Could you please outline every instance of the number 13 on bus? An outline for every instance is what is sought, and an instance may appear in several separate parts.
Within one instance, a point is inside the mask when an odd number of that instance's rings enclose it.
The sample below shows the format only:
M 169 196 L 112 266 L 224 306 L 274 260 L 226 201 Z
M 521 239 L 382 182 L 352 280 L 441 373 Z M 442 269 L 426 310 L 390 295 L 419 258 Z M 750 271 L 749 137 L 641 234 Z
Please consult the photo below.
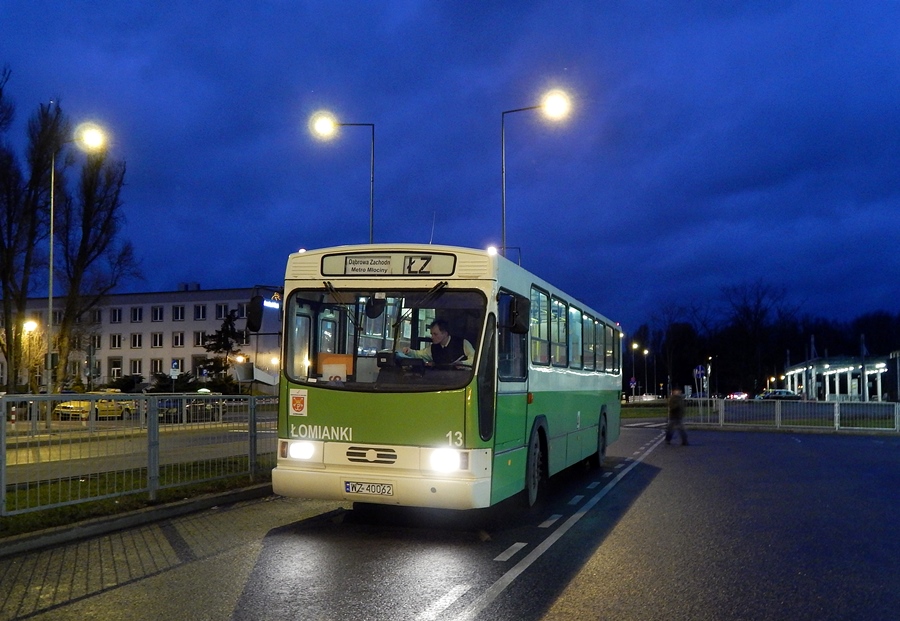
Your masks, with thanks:
M 602 466 L 608 445 L 619 437 L 621 392 L 621 333 L 616 323 L 491 250 L 423 245 L 377 245 L 333 247 L 291 254 L 286 268 L 277 465 L 272 474 L 274 492 L 285 496 L 458 509 L 487 507 L 519 493 L 529 505 L 534 504 L 550 476 L 585 459 Z M 249 323 L 259 324 L 263 306 L 251 303 Z

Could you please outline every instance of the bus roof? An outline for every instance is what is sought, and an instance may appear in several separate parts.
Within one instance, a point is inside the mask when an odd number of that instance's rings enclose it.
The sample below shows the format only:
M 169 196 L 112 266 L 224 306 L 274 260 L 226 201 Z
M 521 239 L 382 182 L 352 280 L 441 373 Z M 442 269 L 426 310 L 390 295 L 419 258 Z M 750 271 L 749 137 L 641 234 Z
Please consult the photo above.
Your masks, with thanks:
M 320 286 L 323 280 L 334 279 L 343 281 L 385 278 L 406 279 L 486 280 L 497 281 L 500 287 L 513 289 L 513 283 L 520 288 L 517 293 L 524 295 L 529 293 L 520 287 L 533 285 L 565 300 L 585 312 L 589 312 L 610 325 L 618 325 L 553 285 L 499 254 L 493 249 L 478 249 L 440 245 L 399 243 L 348 245 L 301 251 L 289 255 L 285 276 L 286 283 L 314 279 Z

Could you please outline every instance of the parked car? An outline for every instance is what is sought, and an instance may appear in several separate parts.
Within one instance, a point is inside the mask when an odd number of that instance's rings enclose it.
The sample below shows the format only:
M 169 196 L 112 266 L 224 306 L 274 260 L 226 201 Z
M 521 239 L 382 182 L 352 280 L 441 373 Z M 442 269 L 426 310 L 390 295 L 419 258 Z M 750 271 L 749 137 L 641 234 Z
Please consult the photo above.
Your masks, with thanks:
M 747 400 L 749 397 L 748 393 L 744 392 L 732 392 L 727 395 L 726 399 L 737 400 Z
M 88 420 L 92 411 L 95 419 L 108 418 L 117 418 L 122 419 L 129 418 L 135 409 L 135 404 L 133 400 L 103 398 L 99 397 L 94 400 L 78 400 L 68 401 L 58 404 L 53 410 L 60 420 Z M 119 392 L 112 390 L 86 393 L 88 395 L 102 395 L 106 396 Z
M 802 396 L 788 389 L 772 389 L 764 392 L 757 396 L 756 399 L 765 400 L 801 400 Z
M 187 396 L 172 396 L 161 399 L 158 403 L 159 420 L 163 423 L 183 423 L 204 422 L 221 420 L 223 411 L 223 401 L 219 399 L 199 398 L 191 398 Z M 207 395 L 214 394 L 202 389 L 197 392 L 201 395 Z

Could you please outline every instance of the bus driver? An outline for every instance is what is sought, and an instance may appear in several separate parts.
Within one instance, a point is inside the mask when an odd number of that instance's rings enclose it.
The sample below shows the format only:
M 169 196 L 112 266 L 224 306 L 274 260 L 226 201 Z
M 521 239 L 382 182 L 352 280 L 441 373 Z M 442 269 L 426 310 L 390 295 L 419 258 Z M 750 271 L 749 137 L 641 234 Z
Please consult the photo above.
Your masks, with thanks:
M 422 350 L 412 350 L 408 347 L 402 348 L 404 353 L 416 358 L 424 359 L 428 363 L 439 365 L 459 365 L 469 367 L 473 364 L 475 353 L 474 348 L 468 340 L 461 338 L 454 338 L 450 335 L 448 322 L 444 319 L 436 319 L 429 326 L 432 343 L 426 345 Z

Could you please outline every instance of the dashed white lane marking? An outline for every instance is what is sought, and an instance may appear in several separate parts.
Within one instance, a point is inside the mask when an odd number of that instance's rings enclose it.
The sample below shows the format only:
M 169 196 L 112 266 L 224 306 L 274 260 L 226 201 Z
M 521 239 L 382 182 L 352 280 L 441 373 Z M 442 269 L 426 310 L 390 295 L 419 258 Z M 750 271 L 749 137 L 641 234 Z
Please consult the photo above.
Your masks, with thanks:
M 516 578 L 528 568 L 562 537 L 607 494 L 636 466 L 652 452 L 664 440 L 661 436 L 648 450 L 637 459 L 631 461 L 625 469 L 621 471 L 594 496 L 513 567 L 511 568 L 474 601 L 469 607 L 456 617 L 456 621 L 468 621 L 473 619 L 496 599 Z
M 494 559 L 494 561 L 503 562 L 507 561 L 511 558 L 521 550 L 528 545 L 527 543 L 517 542 L 509 547 L 508 549 Z
M 584 495 L 575 495 L 568 503 L 568 505 L 573 506 L 578 504 L 584 499 Z
M 418 619 L 421 621 L 432 621 L 439 618 L 443 612 L 470 589 L 470 585 L 461 584 L 456 586 L 441 598 L 434 602 L 419 615 Z
M 541 528 L 548 528 L 558 521 L 562 516 L 561 514 L 552 514 L 548 519 L 541 523 L 538 527 Z

